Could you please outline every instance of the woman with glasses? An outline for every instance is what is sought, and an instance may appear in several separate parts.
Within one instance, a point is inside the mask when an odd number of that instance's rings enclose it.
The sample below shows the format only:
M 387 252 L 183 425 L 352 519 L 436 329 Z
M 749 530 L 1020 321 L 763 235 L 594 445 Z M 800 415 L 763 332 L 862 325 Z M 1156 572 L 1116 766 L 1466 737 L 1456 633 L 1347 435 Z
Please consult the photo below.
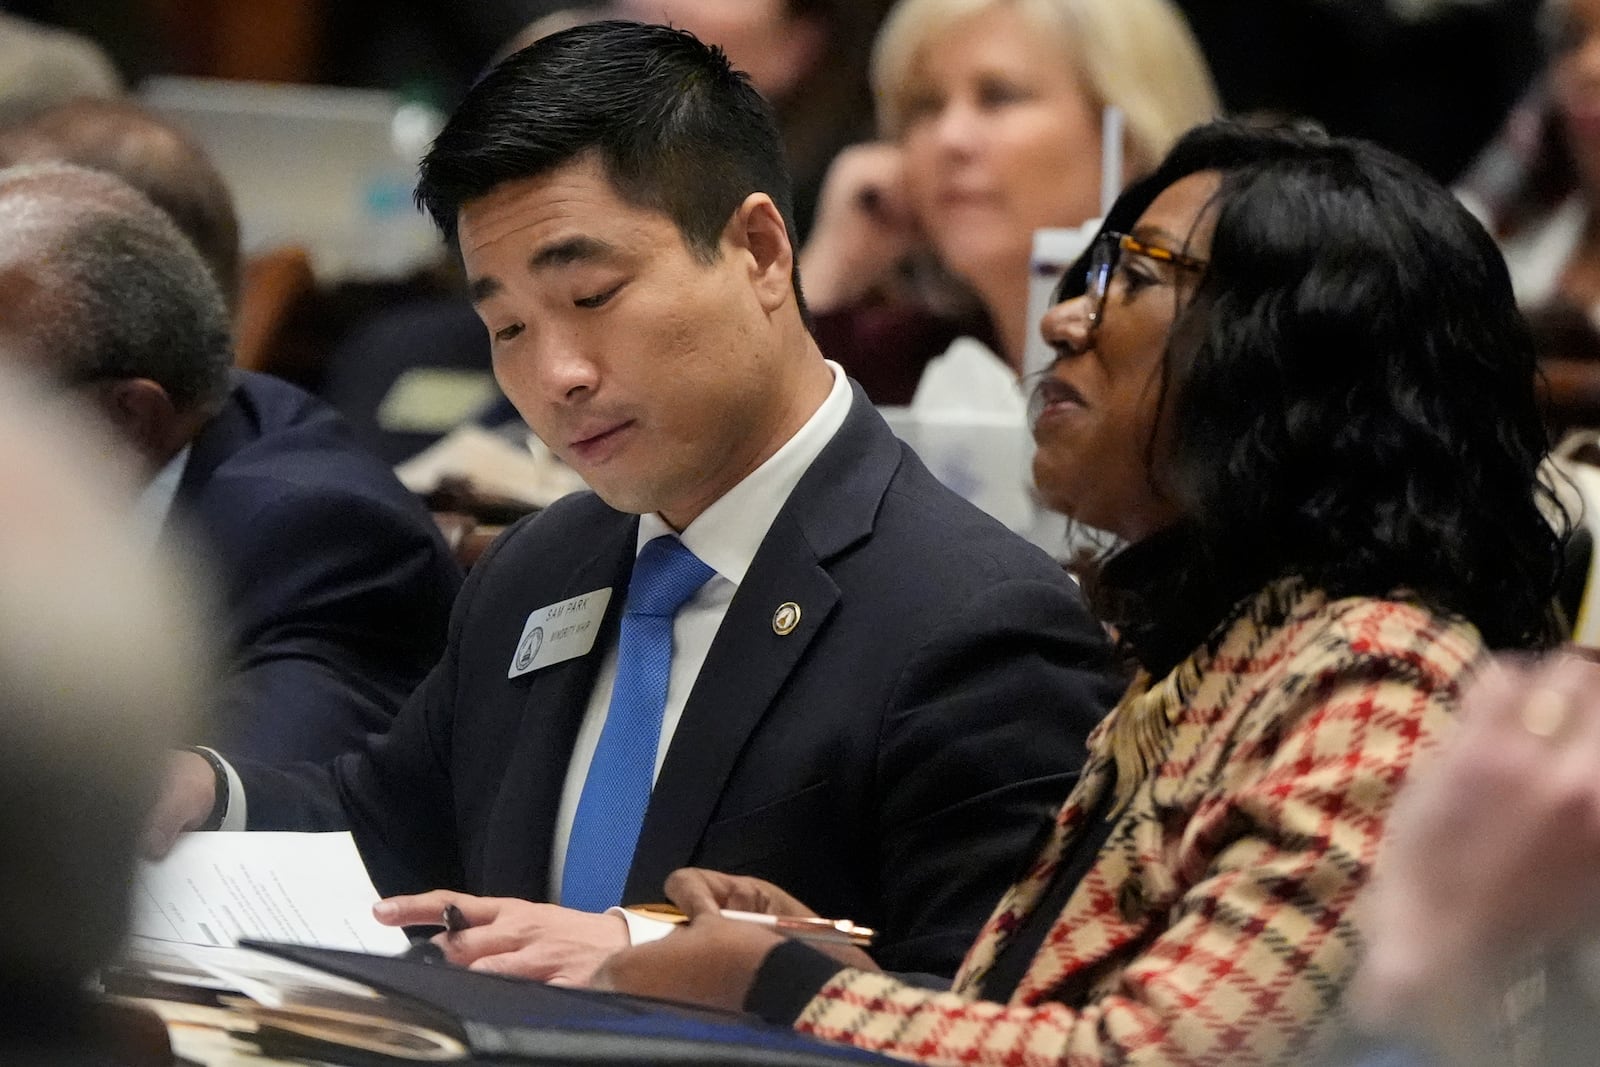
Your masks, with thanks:
M 1089 593 L 1138 670 L 1135 682 L 1091 738 L 1088 764 L 1050 831 L 971 949 L 949 992 L 881 973 L 857 950 L 819 949 L 719 917 L 718 907 L 806 915 L 804 907 L 771 885 L 702 871 L 677 872 L 666 891 L 693 919 L 683 931 L 612 958 L 603 977 L 617 988 L 748 1010 L 821 1036 L 931 1064 L 1286 1064 L 1303 1062 L 1330 1028 L 1358 951 L 1351 910 L 1369 876 L 1395 791 L 1444 730 L 1465 680 L 1488 648 L 1534 648 L 1546 643 L 1560 546 L 1538 503 L 1543 437 L 1535 410 L 1531 348 L 1491 239 L 1451 197 L 1409 164 L 1363 143 L 1217 124 L 1188 134 L 1153 174 L 1123 194 L 1042 327 L 1059 356 L 1037 389 L 1035 479 L 1046 500 L 1081 521 L 1114 531 L 1127 544 L 1103 565 Z

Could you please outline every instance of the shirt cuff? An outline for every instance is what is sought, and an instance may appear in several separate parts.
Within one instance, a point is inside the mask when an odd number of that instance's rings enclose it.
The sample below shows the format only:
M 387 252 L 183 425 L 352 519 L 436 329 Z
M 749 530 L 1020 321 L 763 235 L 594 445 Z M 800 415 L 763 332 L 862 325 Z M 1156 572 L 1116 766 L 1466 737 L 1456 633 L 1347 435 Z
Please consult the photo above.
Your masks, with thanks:
M 622 907 L 607 908 L 606 914 L 620 915 L 627 925 L 630 945 L 635 946 L 659 940 L 676 929 L 676 924 L 652 919 Z
M 221 831 L 243 831 L 247 829 L 247 802 L 242 781 L 233 766 L 215 750 L 204 746 L 197 746 L 212 754 L 225 771 L 227 794 L 226 811 L 216 830 Z
M 845 969 L 837 960 L 798 940 L 789 939 L 774 947 L 765 957 L 745 998 L 744 1010 L 776 1025 L 793 1026 L 806 1007 L 836 975 Z

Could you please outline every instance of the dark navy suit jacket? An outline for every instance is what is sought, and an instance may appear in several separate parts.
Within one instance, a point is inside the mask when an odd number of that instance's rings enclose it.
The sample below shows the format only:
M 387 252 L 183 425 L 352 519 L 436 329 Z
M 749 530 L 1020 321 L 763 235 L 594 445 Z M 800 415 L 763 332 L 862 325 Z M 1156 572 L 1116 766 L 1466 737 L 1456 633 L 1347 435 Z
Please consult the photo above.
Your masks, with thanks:
M 443 653 L 450 609 L 461 574 L 430 516 L 384 464 L 355 445 L 335 412 L 293 386 L 265 376 L 240 372 L 222 409 L 196 437 L 176 495 L 167 537 L 202 555 L 219 581 L 231 655 L 216 713 L 202 739 L 232 754 L 273 762 L 327 758 L 359 747 L 368 732 L 387 729 L 396 711 Z
M 877 960 L 892 969 L 950 974 L 1074 781 L 1090 730 L 1114 697 L 1104 637 L 1057 564 L 939 484 L 891 433 L 858 388 L 847 421 L 802 479 L 768 532 L 714 639 L 661 768 L 623 895 L 626 903 L 660 900 L 666 874 L 688 864 L 754 875 L 776 882 L 825 915 L 847 917 L 881 930 Z M 567 764 L 606 642 L 614 641 L 634 558 L 638 521 L 585 492 L 565 499 L 509 529 L 473 569 L 453 614 L 448 653 L 382 739 L 328 767 L 279 771 L 242 766 L 252 830 L 349 826 L 382 893 L 449 887 L 480 894 L 546 899 L 554 821 Z M 604 586 L 615 590 L 594 652 L 514 679 L 507 678 L 525 622 L 533 611 Z M 791 601 L 803 612 L 792 634 L 775 633 L 774 611 Z

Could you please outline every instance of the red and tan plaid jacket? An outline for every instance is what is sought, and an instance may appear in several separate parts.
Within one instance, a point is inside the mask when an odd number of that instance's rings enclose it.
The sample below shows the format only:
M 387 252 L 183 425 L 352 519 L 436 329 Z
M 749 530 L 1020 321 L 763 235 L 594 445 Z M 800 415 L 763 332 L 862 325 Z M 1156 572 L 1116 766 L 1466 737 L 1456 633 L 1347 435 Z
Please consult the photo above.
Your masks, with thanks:
M 1416 756 L 1435 743 L 1482 648 L 1475 630 L 1404 603 L 1364 598 L 1334 601 L 1291 580 L 1256 595 L 1214 639 L 1157 685 L 1131 692 L 1091 736 L 1091 759 L 1037 861 L 1007 894 L 971 949 L 949 994 L 912 988 L 886 976 L 846 970 L 806 1006 L 796 1026 L 820 1036 L 934 1065 L 1251 1065 L 1297 1063 L 1330 1028 L 1358 946 L 1350 907 L 1368 877 L 1390 803 Z M 974 999 L 999 950 L 1035 905 L 1112 775 L 1112 722 L 1131 714 L 1156 715 L 1163 723 L 1154 768 L 1140 779 L 1094 865 L 1077 887 L 1008 1005 Z

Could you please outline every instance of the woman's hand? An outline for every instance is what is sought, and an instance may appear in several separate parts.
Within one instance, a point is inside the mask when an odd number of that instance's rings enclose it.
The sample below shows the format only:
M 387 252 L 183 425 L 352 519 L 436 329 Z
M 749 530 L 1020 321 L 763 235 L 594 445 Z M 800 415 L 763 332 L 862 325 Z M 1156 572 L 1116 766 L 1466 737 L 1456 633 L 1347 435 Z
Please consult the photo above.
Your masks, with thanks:
M 920 242 L 919 230 L 906 191 L 902 150 L 892 144 L 880 142 L 850 146 L 836 156 L 822 187 L 812 233 L 800 255 L 800 267 L 807 304 L 815 311 L 824 312 L 851 305 L 891 278 L 895 268 Z
M 793 917 L 816 917 L 816 912 L 774 884 L 754 877 L 730 875 L 705 869 L 683 868 L 670 875 L 664 886 L 669 899 L 694 921 L 698 917 L 720 917 L 719 912 L 724 909 Z M 871 957 L 858 948 L 847 944 L 812 940 L 814 947 L 852 968 L 875 971 L 879 969 Z
M 665 891 L 669 899 L 691 918 L 703 914 L 714 914 L 723 908 L 794 917 L 815 917 L 815 912 L 776 885 L 758 878 L 728 874 L 706 869 L 684 868 L 671 873 L 665 883 Z
M 593 978 L 592 987 L 737 1011 L 741 1010 L 756 974 L 768 953 L 785 937 L 762 925 L 722 918 L 722 908 L 783 916 L 813 917 L 816 913 L 777 886 L 759 879 L 693 868 L 675 871 L 666 882 L 667 897 L 689 917 L 689 923 L 660 940 L 621 951 L 607 959 Z M 816 947 L 839 960 L 841 965 L 870 970 L 878 969 L 869 956 L 852 946 L 816 942 Z
M 744 1000 L 767 953 L 784 939 L 766 927 L 721 918 L 714 913 L 699 917 L 660 940 L 617 952 L 602 963 L 591 982 L 592 988 L 690 1003 L 733 1011 L 743 1010 Z

